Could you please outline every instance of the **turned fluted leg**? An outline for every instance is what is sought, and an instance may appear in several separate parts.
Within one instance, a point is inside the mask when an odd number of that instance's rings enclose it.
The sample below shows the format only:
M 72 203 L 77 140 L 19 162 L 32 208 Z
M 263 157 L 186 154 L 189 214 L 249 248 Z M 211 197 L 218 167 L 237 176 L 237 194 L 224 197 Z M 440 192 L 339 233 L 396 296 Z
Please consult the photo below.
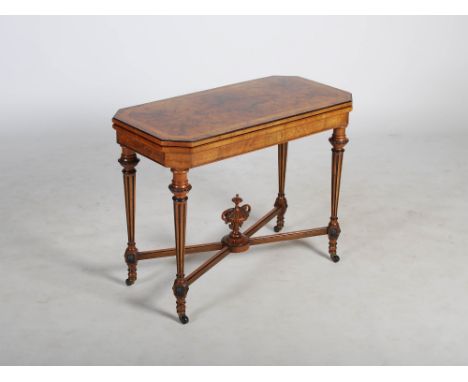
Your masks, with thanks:
M 136 170 L 135 168 L 139 161 L 135 152 L 122 146 L 122 153 L 119 162 L 123 167 L 123 175 L 125 199 L 126 216 L 128 239 L 127 248 L 124 255 L 128 268 L 128 277 L 126 280 L 126 285 L 131 285 L 137 280 L 137 250 L 135 240 L 135 186 Z
M 284 226 L 284 217 L 287 207 L 287 201 L 285 195 L 285 187 L 286 169 L 287 159 L 288 143 L 287 142 L 278 145 L 278 169 L 279 191 L 274 206 L 280 209 L 279 213 L 277 217 L 277 223 L 273 230 L 278 233 Z
M 177 272 L 173 287 L 173 291 L 176 298 L 176 307 L 179 318 L 182 323 L 186 324 L 189 320 L 186 314 L 186 296 L 189 288 L 185 278 L 184 269 L 185 244 L 186 218 L 187 195 L 191 188 L 187 176 L 188 170 L 171 169 L 173 174 L 172 183 L 168 186 L 173 194 L 174 220 Z
M 337 253 L 337 241 L 341 231 L 339 226 L 337 212 L 338 214 L 338 209 L 340 186 L 342 167 L 344 148 L 348 141 L 345 128 L 335 128 L 332 136 L 329 140 L 333 147 L 332 150 L 332 168 L 331 191 L 331 213 L 330 222 L 328 226 L 329 252 L 331 258 L 333 262 L 338 262 L 340 259 Z

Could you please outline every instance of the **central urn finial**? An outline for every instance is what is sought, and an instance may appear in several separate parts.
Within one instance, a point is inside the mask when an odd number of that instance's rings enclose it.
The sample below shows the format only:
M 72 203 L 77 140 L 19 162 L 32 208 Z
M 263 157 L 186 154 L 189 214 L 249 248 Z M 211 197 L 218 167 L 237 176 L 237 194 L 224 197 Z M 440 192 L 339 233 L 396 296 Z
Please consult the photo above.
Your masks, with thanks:
M 230 248 L 231 252 L 241 252 L 246 251 L 249 247 L 249 237 L 239 231 L 244 221 L 249 217 L 251 209 L 250 205 L 246 204 L 242 206 L 239 205 L 243 201 L 237 193 L 236 195 L 232 200 L 236 206 L 226 210 L 222 213 L 221 217 L 224 222 L 229 225 L 231 232 L 230 234 L 223 237 L 222 242 Z

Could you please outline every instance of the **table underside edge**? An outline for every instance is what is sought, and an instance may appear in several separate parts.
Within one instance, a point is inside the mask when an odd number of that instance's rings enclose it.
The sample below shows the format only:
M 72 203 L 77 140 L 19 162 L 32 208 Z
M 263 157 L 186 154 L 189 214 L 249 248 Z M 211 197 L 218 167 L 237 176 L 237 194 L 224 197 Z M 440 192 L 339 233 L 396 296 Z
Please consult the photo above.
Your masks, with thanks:
M 117 143 L 130 149 L 166 167 L 172 168 L 187 169 L 195 167 L 251 152 L 331 129 L 347 127 L 349 114 L 353 107 L 349 106 L 344 108 L 313 115 L 273 125 L 233 136 L 222 137 L 197 146 L 168 146 L 156 141 L 150 136 L 127 126 L 115 123 L 113 125 L 117 135 Z

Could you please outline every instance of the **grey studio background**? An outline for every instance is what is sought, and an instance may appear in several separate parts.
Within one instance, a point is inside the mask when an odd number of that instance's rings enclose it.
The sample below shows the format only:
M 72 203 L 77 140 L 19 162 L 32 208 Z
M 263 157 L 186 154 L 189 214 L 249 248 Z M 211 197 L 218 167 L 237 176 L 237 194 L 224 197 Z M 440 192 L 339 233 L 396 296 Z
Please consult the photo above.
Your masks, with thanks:
M 0 83 L 1 191 L 0 364 L 133 364 L 404 365 L 467 364 L 468 344 L 468 259 L 466 251 L 467 177 L 466 144 L 467 140 L 468 24 L 466 17 L 1 17 L 0 22 Z M 339 213 L 342 231 L 338 246 L 342 262 L 335 264 L 328 260 L 326 237 L 251 248 L 250 252 L 230 255 L 190 288 L 187 302 L 189 325 L 178 324 L 171 287 L 175 274 L 175 258 L 140 261 L 138 282 L 131 288 L 125 286 L 126 269 L 123 259 L 126 237 L 122 181 L 111 118 L 118 108 L 273 74 L 298 75 L 351 91 L 354 97 L 345 155 Z M 196 243 L 216 240 L 227 232 L 219 214 L 231 205 L 231 197 L 237 192 L 252 206 L 251 223 L 271 208 L 277 193 L 276 147 L 191 170 L 189 176 L 193 189 L 189 196 L 187 242 Z M 290 143 L 286 189 L 289 205 L 286 220 L 286 230 L 320 226 L 329 222 L 330 154 L 329 132 Z M 169 170 L 143 159 L 137 169 L 137 243 L 140 250 L 174 246 Z M 186 258 L 189 271 L 213 253 Z M 272 233 L 272 223 L 261 232 Z

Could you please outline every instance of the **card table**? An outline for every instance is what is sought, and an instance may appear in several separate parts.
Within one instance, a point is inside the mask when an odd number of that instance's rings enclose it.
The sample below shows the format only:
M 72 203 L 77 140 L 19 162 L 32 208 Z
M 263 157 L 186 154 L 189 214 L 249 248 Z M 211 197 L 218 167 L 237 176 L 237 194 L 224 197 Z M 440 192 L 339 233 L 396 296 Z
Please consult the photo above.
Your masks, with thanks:
M 352 95 L 348 92 L 297 76 L 272 76 L 121 109 L 113 117 L 113 127 L 122 152 L 119 161 L 123 168 L 123 174 L 128 241 L 124 256 L 128 269 L 127 285 L 133 285 L 137 279 L 137 263 L 141 260 L 171 256 L 176 256 L 176 277 L 172 288 L 176 299 L 176 309 L 180 321 L 185 324 L 189 320 L 186 314 L 186 298 L 190 285 L 230 253 L 247 251 L 250 246 L 323 235 L 328 237 L 330 259 L 338 263 L 337 241 L 341 231 L 337 215 L 344 148 L 348 141 L 346 134 L 349 114 L 352 109 Z M 192 187 L 188 179 L 189 169 L 276 145 L 278 149 L 278 191 L 272 210 L 268 212 L 258 221 L 245 230 L 241 230 L 243 223 L 248 219 L 251 208 L 249 204 L 243 204 L 238 194 L 232 199 L 234 206 L 222 212 L 222 220 L 229 225 L 230 231 L 221 239 L 210 243 L 186 245 L 185 238 L 188 194 Z M 329 140 L 332 146 L 331 197 L 331 216 L 326 226 L 288 232 L 279 232 L 284 228 L 285 214 L 288 206 L 285 193 L 286 164 L 289 141 L 322 132 L 327 130 L 334 131 Z M 138 154 L 172 170 L 172 181 L 169 188 L 173 196 L 175 239 L 175 248 L 139 251 L 135 241 L 135 196 L 136 166 L 139 161 Z M 187 275 L 184 269 L 184 259 L 186 255 L 217 250 L 215 255 Z M 254 234 L 276 217 L 275 234 L 254 237 Z

